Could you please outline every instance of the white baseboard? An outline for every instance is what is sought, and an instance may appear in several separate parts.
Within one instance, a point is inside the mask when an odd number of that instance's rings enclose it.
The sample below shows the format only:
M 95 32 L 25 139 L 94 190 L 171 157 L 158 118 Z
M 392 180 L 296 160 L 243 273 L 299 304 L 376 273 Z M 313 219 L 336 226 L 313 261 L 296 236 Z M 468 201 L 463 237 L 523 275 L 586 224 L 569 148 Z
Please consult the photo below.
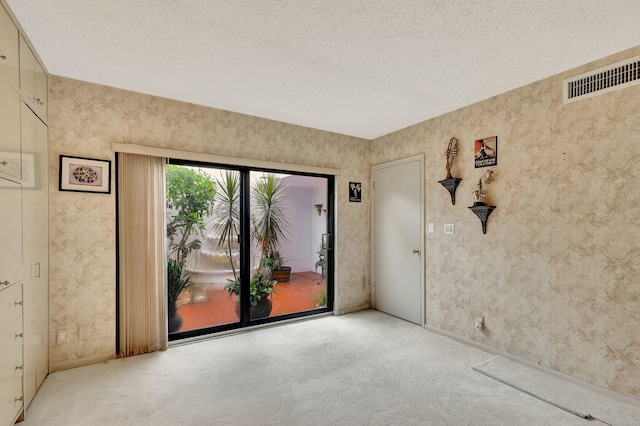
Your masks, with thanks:
M 640 407 L 640 400 L 627 396 L 611 390 L 585 381 L 575 377 L 532 362 L 515 355 L 509 353 L 457 335 L 453 333 L 425 324 L 424 326 L 425 330 L 447 337 L 459 342 L 476 348 L 494 355 L 498 355 L 556 377 L 588 389 L 624 403 Z

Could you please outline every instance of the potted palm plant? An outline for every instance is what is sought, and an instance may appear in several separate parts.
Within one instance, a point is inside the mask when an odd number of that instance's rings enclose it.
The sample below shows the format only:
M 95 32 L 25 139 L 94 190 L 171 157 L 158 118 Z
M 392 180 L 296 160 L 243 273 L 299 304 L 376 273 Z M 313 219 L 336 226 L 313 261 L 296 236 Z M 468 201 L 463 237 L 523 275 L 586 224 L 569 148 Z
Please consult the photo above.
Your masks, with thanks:
M 235 244 L 234 240 L 239 233 L 240 225 L 240 214 L 239 207 L 240 185 L 239 173 L 232 171 L 226 171 L 221 179 L 216 179 L 217 188 L 213 213 L 214 220 L 213 229 L 218 241 L 218 247 L 224 249 L 227 258 L 231 267 L 233 275 L 233 279 L 228 279 L 225 288 L 231 294 L 236 294 L 236 313 L 240 318 L 240 280 L 237 262 L 233 255 Z M 265 277 L 265 273 L 261 270 L 252 276 L 250 283 L 250 292 L 249 296 L 251 308 L 251 318 L 267 317 L 270 313 L 272 305 L 268 297 L 273 291 L 275 283 Z M 266 268 L 270 263 L 264 258 L 261 268 Z
M 269 258 L 273 260 L 277 252 L 277 259 L 283 260 L 279 254 L 279 247 L 281 242 L 286 241 L 289 233 L 289 218 L 286 212 L 286 196 L 284 191 L 285 187 L 282 181 L 275 176 L 275 174 L 268 173 L 257 181 L 252 188 L 252 196 L 254 203 L 252 214 L 253 224 L 253 236 L 261 252 L 261 258 Z
M 237 244 L 234 240 L 239 235 L 240 223 L 240 209 L 239 205 L 240 189 L 240 184 L 239 173 L 227 170 L 221 179 L 217 178 L 216 181 L 217 190 L 215 196 L 215 201 L 213 211 L 214 224 L 213 225 L 213 231 L 218 241 L 218 247 L 223 249 L 232 269 L 233 277 L 233 281 L 238 281 L 239 275 L 237 260 L 233 254 Z
M 201 247 L 201 240 L 193 237 L 205 229 L 204 219 L 212 210 L 216 191 L 215 184 L 208 175 L 190 168 L 170 164 L 167 169 L 167 198 L 169 205 L 167 228 L 167 236 L 169 240 L 169 249 L 167 263 L 167 303 L 170 333 L 179 330 L 182 320 L 177 313 L 177 302 L 181 293 L 191 285 L 189 275 L 184 269 L 190 254 Z
M 285 210 L 286 206 L 285 202 L 284 185 L 274 174 L 268 173 L 256 182 L 251 189 L 252 201 L 252 238 L 260 251 L 259 270 L 251 276 L 249 297 L 251 309 L 251 318 L 267 317 L 270 313 L 272 305 L 269 296 L 275 292 L 274 287 L 278 281 L 273 275 L 276 266 L 282 267 L 282 258 L 279 253 L 278 248 L 281 241 L 285 241 L 288 230 L 288 217 Z M 238 276 L 234 276 L 234 279 L 229 281 L 225 288 L 229 293 L 237 296 L 236 301 L 240 300 L 240 281 Z M 239 305 L 235 310 L 239 314 Z

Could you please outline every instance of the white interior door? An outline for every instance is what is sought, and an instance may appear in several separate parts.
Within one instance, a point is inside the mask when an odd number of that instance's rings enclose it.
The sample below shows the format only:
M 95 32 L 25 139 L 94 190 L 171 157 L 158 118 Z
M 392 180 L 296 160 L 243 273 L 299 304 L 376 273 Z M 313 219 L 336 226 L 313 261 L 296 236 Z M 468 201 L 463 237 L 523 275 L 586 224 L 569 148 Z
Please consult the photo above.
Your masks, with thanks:
M 375 308 L 417 324 L 424 325 L 423 246 L 424 242 L 423 221 L 423 157 L 419 156 L 372 167 L 372 186 L 373 190 L 372 207 L 372 263 L 373 293 L 372 297 Z

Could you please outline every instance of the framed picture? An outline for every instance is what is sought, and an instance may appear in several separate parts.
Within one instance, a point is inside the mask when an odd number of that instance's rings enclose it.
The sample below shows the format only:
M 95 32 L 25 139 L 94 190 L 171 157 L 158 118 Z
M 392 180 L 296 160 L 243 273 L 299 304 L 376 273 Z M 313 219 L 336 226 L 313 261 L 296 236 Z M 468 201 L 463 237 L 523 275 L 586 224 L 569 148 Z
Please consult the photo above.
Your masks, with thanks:
M 359 182 L 349 182 L 349 201 L 352 202 L 361 202 L 361 183 Z
M 475 141 L 475 160 L 475 168 L 491 166 L 497 165 L 498 144 L 498 140 L 497 136 L 480 139 Z
M 92 192 L 109 194 L 111 191 L 111 179 L 110 175 L 111 169 L 111 161 L 84 158 L 60 155 L 60 174 L 59 191 Z

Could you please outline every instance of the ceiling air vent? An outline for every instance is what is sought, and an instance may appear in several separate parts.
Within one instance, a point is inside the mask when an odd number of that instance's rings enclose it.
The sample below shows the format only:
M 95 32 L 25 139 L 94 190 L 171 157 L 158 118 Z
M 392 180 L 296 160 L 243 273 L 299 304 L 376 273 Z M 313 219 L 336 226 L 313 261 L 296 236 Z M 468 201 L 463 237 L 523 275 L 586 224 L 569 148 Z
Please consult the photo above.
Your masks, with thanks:
M 616 90 L 619 90 L 633 85 L 640 84 L 640 55 L 632 58 L 601 68 L 564 80 L 563 100 L 565 104 Z

